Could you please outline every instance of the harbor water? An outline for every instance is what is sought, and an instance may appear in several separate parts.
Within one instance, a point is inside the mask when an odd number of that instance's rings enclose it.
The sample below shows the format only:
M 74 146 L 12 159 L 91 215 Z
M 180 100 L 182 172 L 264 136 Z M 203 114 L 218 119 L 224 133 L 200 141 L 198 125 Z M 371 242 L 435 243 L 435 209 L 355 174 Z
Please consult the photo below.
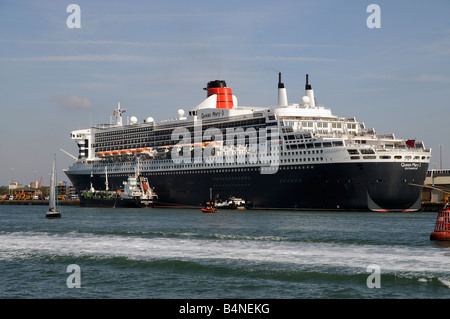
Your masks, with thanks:
M 198 209 L 128 209 L 82 208 L 75 206 L 63 206 L 61 219 L 45 219 L 45 206 L 0 206 L 0 299 L 76 298 L 91 299 L 131 298 L 136 299 L 208 299 L 213 298 L 250 299 L 354 299 L 378 298 L 385 299 L 441 299 L 450 297 L 450 243 L 430 241 L 429 236 L 434 229 L 437 213 L 426 212 L 404 213 L 278 211 L 264 210 L 221 210 L 219 214 L 204 214 Z

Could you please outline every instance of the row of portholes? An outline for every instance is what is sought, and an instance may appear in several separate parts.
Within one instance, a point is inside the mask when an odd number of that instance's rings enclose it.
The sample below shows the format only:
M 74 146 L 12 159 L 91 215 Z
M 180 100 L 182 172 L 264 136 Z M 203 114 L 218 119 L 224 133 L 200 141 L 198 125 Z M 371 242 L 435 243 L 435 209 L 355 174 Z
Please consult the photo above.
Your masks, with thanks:
M 264 171 L 271 170 L 284 170 L 307 169 L 314 169 L 314 165 L 305 165 L 291 166 L 275 166 L 263 167 L 259 168 L 259 167 L 246 168 L 224 169 L 187 170 L 164 171 L 156 172 L 150 172 L 149 175 L 162 175 L 185 174 L 189 174 L 210 173 L 226 173 L 237 172 L 235 173 L 244 172 L 250 172 L 254 171 L 254 172 L 262 170 Z M 111 172 L 111 175 L 118 176 L 129 176 L 126 174 L 116 174 L 113 172 Z

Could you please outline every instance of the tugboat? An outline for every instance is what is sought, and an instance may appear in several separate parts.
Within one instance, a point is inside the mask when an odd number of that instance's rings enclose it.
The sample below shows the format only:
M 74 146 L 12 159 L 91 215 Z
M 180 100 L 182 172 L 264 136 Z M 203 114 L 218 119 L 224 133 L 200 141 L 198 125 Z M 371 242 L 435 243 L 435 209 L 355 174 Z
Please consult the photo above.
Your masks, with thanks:
M 129 176 L 127 180 L 123 182 L 124 186 L 123 190 L 119 190 L 113 191 L 109 190 L 108 185 L 107 169 L 105 168 L 106 185 L 105 190 L 95 190 L 91 184 L 90 190 L 83 191 L 80 195 L 80 206 L 85 207 L 109 207 L 113 208 L 117 207 L 138 208 L 146 208 L 153 207 L 158 198 L 158 196 L 154 190 L 150 186 L 147 178 L 139 174 L 139 170 L 137 166 L 134 176 Z
M 140 175 L 136 177 L 129 177 L 127 182 L 124 182 L 125 187 L 123 193 L 120 193 L 121 199 L 124 201 L 132 202 L 136 206 L 141 208 L 144 207 L 153 207 L 155 202 L 158 198 L 157 194 L 154 191 L 149 185 L 147 177 Z
M 247 208 L 247 204 L 245 200 L 241 198 L 238 198 L 233 196 L 229 198 L 225 201 L 218 201 L 215 203 L 215 207 L 217 208 L 230 209 L 237 209 L 242 210 Z

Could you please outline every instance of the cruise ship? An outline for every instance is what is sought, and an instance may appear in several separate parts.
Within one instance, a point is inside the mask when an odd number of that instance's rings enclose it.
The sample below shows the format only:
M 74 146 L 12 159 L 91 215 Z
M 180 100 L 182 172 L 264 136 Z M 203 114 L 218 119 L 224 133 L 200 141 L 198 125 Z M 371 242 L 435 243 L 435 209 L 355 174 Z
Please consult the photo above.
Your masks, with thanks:
M 333 114 L 330 109 L 318 104 L 307 74 L 304 95 L 298 103 L 289 103 L 285 86 L 279 73 L 274 90 L 274 101 L 278 93 L 277 105 L 259 107 L 239 106 L 237 98 L 223 80 L 214 80 L 207 83 L 205 100 L 190 110 L 178 110 L 175 118 L 156 122 L 151 116 L 140 122 L 135 116 L 125 118 L 119 102 L 108 123 L 70 132 L 79 147 L 79 158 L 64 171 L 79 192 L 91 188 L 104 189 L 107 182 L 110 189 L 120 189 L 137 168 L 157 192 L 160 205 L 175 206 L 201 206 L 206 200 L 238 197 L 246 200 L 248 208 L 265 209 L 392 211 L 415 211 L 421 208 L 421 193 L 431 155 L 430 149 L 426 149 L 423 142 L 395 137 L 394 134 L 379 134 L 354 118 L 344 118 Z

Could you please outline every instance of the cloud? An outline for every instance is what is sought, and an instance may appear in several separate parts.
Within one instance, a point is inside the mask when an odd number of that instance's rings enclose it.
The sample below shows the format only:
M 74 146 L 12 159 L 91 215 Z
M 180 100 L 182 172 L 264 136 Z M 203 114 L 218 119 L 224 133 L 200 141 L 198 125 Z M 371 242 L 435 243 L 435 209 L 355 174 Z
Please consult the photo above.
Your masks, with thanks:
M 377 74 L 371 73 L 362 75 L 362 78 L 367 79 L 380 80 L 401 81 L 424 82 L 431 82 L 446 83 L 450 82 L 450 77 L 445 75 L 425 74 L 421 74 L 413 76 L 400 76 L 388 74 Z
M 67 109 L 79 109 L 84 110 L 93 109 L 94 107 L 89 99 L 90 98 L 74 95 L 56 95 L 51 98 L 51 101 L 55 102 L 60 106 Z
M 257 46 L 265 47 L 286 48 L 333 48 L 331 49 L 338 48 L 346 48 L 350 47 L 347 45 L 325 44 L 309 44 L 289 43 L 265 43 L 261 44 L 257 44 Z
M 36 62 L 34 61 L 43 62 L 65 62 L 72 61 L 95 62 L 150 62 L 155 60 L 150 57 L 141 56 L 119 55 L 115 54 L 111 55 L 99 55 L 85 54 L 87 55 L 67 56 L 52 56 L 30 57 L 6 58 L 0 58 L 0 60 L 7 61 L 29 61 Z
M 257 57 L 247 58 L 243 58 L 246 59 L 264 61 L 287 61 L 287 62 L 291 61 L 296 62 L 300 61 L 315 62 L 332 62 L 337 60 L 331 59 L 314 57 L 294 56 L 293 57 L 279 56 L 255 56 Z
M 77 45 L 75 46 L 84 45 L 92 45 L 96 46 L 101 45 L 131 46 L 154 47 L 210 47 L 210 44 L 199 42 L 166 42 L 144 41 L 131 41 L 109 40 L 72 40 L 60 41 L 38 40 L 22 40 L 12 39 L 10 40 L 0 39 L 0 44 L 1 42 L 10 43 L 29 44 L 42 45 Z

